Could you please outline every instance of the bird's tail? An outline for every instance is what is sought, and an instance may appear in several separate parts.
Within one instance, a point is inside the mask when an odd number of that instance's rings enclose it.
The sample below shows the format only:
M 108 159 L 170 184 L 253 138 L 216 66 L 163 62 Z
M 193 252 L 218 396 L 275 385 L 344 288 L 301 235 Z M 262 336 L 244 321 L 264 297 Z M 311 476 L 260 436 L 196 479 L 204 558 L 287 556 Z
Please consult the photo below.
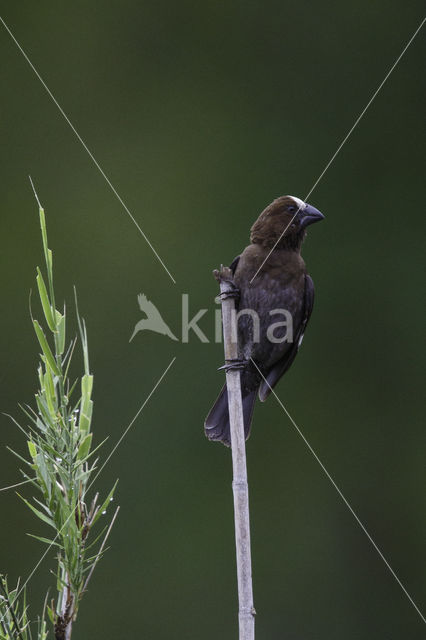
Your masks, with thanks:
M 215 403 L 209 413 L 204 423 L 205 433 L 209 440 L 220 441 L 229 448 L 231 444 L 229 414 L 227 388 L 225 383 Z M 245 438 L 249 438 L 255 400 L 256 400 L 257 389 L 242 395 L 243 410 L 244 422 Z

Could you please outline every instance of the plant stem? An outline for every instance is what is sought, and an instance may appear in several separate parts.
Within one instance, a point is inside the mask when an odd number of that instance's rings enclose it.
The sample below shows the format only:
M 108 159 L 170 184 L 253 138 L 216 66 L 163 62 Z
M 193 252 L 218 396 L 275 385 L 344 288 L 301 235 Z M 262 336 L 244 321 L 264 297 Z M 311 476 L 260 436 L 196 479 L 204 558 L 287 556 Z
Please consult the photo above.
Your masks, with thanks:
M 3 582 L 3 578 L 0 578 L 0 588 L 4 595 L 4 598 L 13 621 L 14 627 L 14 633 L 19 640 L 23 640 L 19 624 L 14 611 L 13 605 L 10 601 L 8 591 L 7 591 Z
M 249 499 L 247 473 L 244 425 L 240 377 L 240 370 L 227 370 L 226 375 L 230 424 L 233 471 L 233 487 L 236 552 L 239 606 L 239 640 L 254 640 L 255 634 L 255 611 L 253 601 L 251 555 L 249 512 Z M 220 272 L 215 272 L 215 277 L 219 280 L 222 302 L 222 313 L 225 361 L 230 361 L 238 359 L 237 326 L 234 297 L 225 295 L 235 290 L 231 269 L 222 267 Z

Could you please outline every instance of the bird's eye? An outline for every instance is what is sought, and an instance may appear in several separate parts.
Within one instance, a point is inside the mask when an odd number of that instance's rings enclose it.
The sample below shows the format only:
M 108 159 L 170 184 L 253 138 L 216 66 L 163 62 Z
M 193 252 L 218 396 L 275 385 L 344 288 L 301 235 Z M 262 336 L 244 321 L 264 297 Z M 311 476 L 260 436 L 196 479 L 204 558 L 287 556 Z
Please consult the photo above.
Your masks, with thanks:
M 296 209 L 296 207 L 292 205 L 291 205 L 287 207 L 288 211 L 288 212 L 293 213 L 295 213 Z

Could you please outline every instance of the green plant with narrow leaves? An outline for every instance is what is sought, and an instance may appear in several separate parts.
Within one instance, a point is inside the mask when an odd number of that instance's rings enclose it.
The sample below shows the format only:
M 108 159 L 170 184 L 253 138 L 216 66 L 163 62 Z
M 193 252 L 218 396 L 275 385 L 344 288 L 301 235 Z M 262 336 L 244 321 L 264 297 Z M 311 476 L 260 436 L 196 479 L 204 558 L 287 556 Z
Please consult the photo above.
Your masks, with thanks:
M 48 247 L 45 213 L 39 204 L 40 223 L 47 276 L 47 282 L 38 267 L 36 280 L 44 318 L 45 329 L 37 319 L 32 320 L 41 351 L 41 360 L 38 370 L 39 389 L 35 397 L 36 407 L 21 407 L 30 423 L 26 430 L 20 427 L 26 434 L 30 460 L 26 459 L 14 452 L 30 471 L 22 474 L 37 491 L 37 496 L 30 500 L 20 496 L 30 510 L 52 530 L 51 537 L 33 536 L 57 551 L 56 581 L 57 597 L 44 607 L 53 625 L 55 640 L 69 640 L 80 602 L 97 562 L 104 552 L 106 539 L 117 514 L 96 535 L 92 534 L 93 527 L 106 511 L 113 497 L 116 483 L 103 503 L 99 503 L 98 493 L 88 502 L 88 492 L 96 478 L 95 472 L 97 463 L 95 455 L 100 445 L 93 449 L 91 428 L 93 405 L 92 396 L 93 376 L 90 372 L 86 323 L 80 318 L 76 302 L 78 324 L 83 357 L 84 371 L 80 378 L 70 380 L 70 367 L 78 337 L 66 344 L 66 309 L 59 311 L 56 307 L 53 279 L 52 251 Z M 18 600 L 22 594 L 25 601 L 25 590 L 17 588 L 9 592 L 4 578 L 2 584 L 3 595 L 0 601 L 0 640 L 30 639 L 26 603 Z M 42 640 L 47 636 L 43 613 L 39 625 L 37 639 Z
M 14 589 L 10 590 L 8 586 L 7 578 L 1 575 L 0 576 L 0 640 L 8 640 L 12 638 L 18 638 L 21 640 L 33 640 L 26 602 L 26 591 L 24 587 L 21 594 L 19 580 Z M 39 640 L 44 640 L 48 637 L 47 625 L 45 617 L 46 606 L 45 602 L 41 618 L 37 619 L 37 633 L 36 638 Z M 19 599 L 20 594 L 23 596 Z

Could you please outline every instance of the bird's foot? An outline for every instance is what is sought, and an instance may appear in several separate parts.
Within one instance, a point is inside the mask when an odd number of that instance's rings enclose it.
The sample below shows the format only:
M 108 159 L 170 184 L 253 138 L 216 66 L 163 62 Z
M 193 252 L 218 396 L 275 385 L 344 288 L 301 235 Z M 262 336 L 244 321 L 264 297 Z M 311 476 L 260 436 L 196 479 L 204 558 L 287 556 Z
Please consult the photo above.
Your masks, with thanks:
M 229 290 L 225 292 L 222 292 L 217 296 L 220 301 L 224 300 L 228 298 L 235 298 L 233 299 L 239 300 L 240 296 L 240 291 L 233 281 L 228 281 Z
M 225 281 L 233 281 L 233 275 L 232 270 L 228 267 L 221 265 L 220 269 L 216 269 L 213 271 L 213 275 L 218 282 Z
M 232 270 L 228 267 L 224 267 L 223 264 L 219 270 L 214 270 L 213 274 L 215 278 L 218 282 L 226 282 L 228 291 L 223 291 L 219 294 L 218 299 L 220 300 L 224 300 L 228 298 L 233 298 L 238 300 L 240 296 L 240 291 L 234 282 Z
M 244 370 L 249 363 L 249 362 L 250 361 L 239 358 L 235 358 L 237 359 L 227 359 L 224 365 L 218 368 L 218 371 L 223 370 L 227 373 L 228 371 L 235 370 Z

